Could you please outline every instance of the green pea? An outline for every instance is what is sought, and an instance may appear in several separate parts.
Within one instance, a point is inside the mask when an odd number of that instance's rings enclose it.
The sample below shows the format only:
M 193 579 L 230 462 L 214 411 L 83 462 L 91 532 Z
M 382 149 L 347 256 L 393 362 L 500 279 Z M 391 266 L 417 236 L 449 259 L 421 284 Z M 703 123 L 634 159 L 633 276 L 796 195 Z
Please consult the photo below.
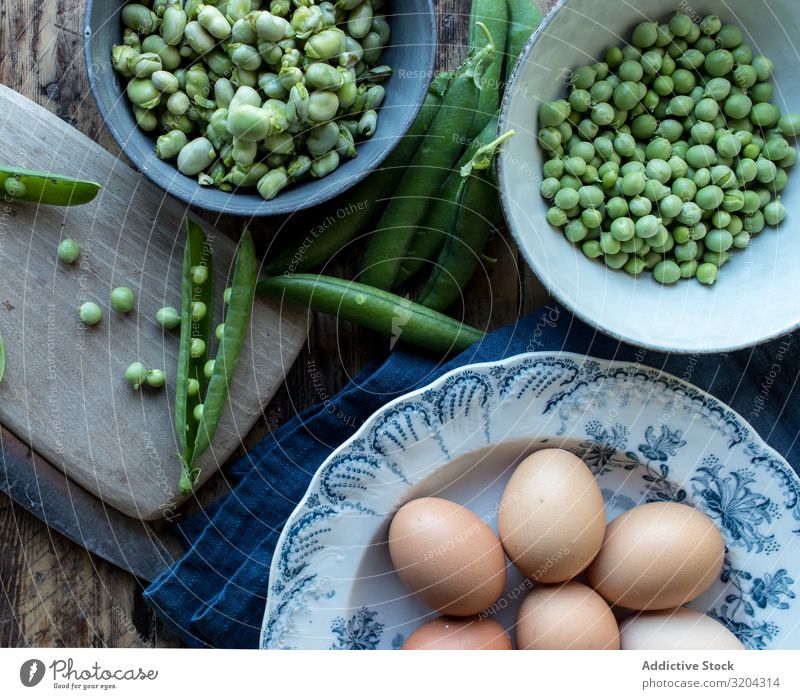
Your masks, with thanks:
M 680 268 L 676 263 L 670 260 L 664 260 L 655 265 L 653 272 L 653 276 L 655 280 L 662 284 L 672 284 L 678 281 L 681 276 Z
M 78 309 L 78 317 L 85 325 L 95 325 L 100 322 L 102 315 L 102 310 L 99 305 L 93 302 L 84 302 Z
M 776 226 L 785 220 L 787 213 L 785 206 L 781 203 L 780 196 L 775 201 L 771 202 L 764 207 L 763 212 L 764 218 L 767 224 L 771 226 Z
M 675 36 L 683 38 L 689 34 L 694 24 L 691 17 L 687 14 L 676 11 L 676 13 L 670 18 L 669 27 Z
M 641 63 L 643 70 L 645 76 L 654 76 L 658 74 L 663 64 L 663 55 L 657 50 L 652 50 L 645 53 L 642 57 Z
M 742 157 L 755 160 L 760 156 L 762 148 L 759 144 L 754 142 L 746 146 L 742 150 Z
M 759 82 L 765 82 L 771 78 L 774 70 L 774 65 L 772 61 L 766 57 L 761 55 L 753 57 L 752 64 L 757 71 Z
M 732 49 L 732 54 L 737 65 L 746 65 L 751 63 L 753 58 L 753 52 L 751 46 L 744 44 L 742 44 Z
M 554 226 L 560 227 L 566 224 L 568 220 L 568 218 L 565 212 L 557 207 L 551 207 L 548 211 L 546 217 L 549 223 Z
M 725 100 L 730 94 L 732 85 L 731 85 L 730 81 L 722 77 L 718 77 L 710 80 L 705 84 L 705 88 L 704 95 L 719 102 Z
M 693 125 L 691 128 L 690 134 L 695 143 L 701 145 L 708 145 L 713 142 L 716 134 L 716 130 L 712 124 L 706 121 L 700 121 Z
M 597 103 L 604 102 L 608 102 L 612 99 L 614 91 L 614 87 L 608 80 L 600 80 L 593 85 L 589 92 L 592 102 Z
M 134 390 L 138 390 L 144 382 L 145 383 L 147 376 L 147 368 L 140 362 L 134 362 L 127 367 L 124 375 L 127 382 L 131 385 Z
M 698 246 L 697 242 L 690 240 L 682 244 L 679 244 L 674 247 L 674 253 L 675 257 L 678 262 L 687 262 L 695 259 L 698 251 Z
M 672 193 L 679 197 L 684 202 L 689 202 L 693 200 L 697 191 L 697 187 L 692 179 L 684 177 L 673 181 L 671 189 Z
M 571 188 L 577 190 L 583 185 L 580 179 L 574 176 L 566 174 L 559 180 L 561 188 Z
M 571 80 L 573 86 L 579 89 L 585 89 L 587 90 L 593 85 L 597 78 L 597 74 L 591 66 L 585 65 L 578 68 L 573 72 Z
M 642 195 L 652 202 L 658 202 L 670 192 L 670 189 L 656 179 L 648 179 L 645 184 L 645 188 Z
M 578 133 L 585 141 L 591 141 L 596 138 L 599 132 L 599 126 L 589 119 L 584 119 L 578 124 L 577 129 Z
M 664 76 L 672 76 L 675 71 L 677 67 L 676 63 L 674 58 L 668 54 L 663 57 L 662 65 L 660 73 Z
M 637 276 L 643 272 L 645 268 L 645 262 L 641 257 L 635 256 L 629 256 L 623 268 L 625 272 L 633 276 Z
M 621 191 L 624 196 L 632 197 L 641 194 L 644 190 L 646 179 L 644 173 L 638 172 L 625 175 L 621 184 Z
M 612 254 L 616 254 L 620 252 L 620 242 L 612 236 L 610 232 L 602 232 L 600 238 L 600 247 L 603 253 L 607 255 Z
M 731 132 L 725 132 L 717 138 L 717 150 L 722 157 L 727 158 L 734 158 L 742 151 L 742 145 L 739 139 Z
M 561 159 L 551 159 L 546 162 L 543 167 L 543 173 L 546 178 L 560 178 L 564 172 L 564 161 Z
M 691 96 L 685 95 L 679 95 L 669 100 L 668 112 L 670 115 L 682 117 L 690 116 L 695 108 L 695 103 Z
M 626 157 L 630 157 L 634 154 L 636 146 L 636 142 L 633 136 L 630 134 L 619 132 L 614 139 L 614 150 L 621 156 Z
M 553 153 L 561 146 L 562 140 L 560 132 L 555 127 L 546 127 L 539 130 L 538 135 L 538 141 L 542 148 L 547 151 Z
M 767 184 L 772 183 L 775 179 L 777 172 L 777 165 L 772 161 L 765 158 L 760 158 L 756 164 L 756 178 L 759 182 Z
M 615 88 L 613 98 L 614 105 L 619 109 L 628 111 L 634 108 L 640 102 L 640 95 L 638 83 L 630 81 L 625 81 Z
M 634 137 L 643 140 L 648 139 L 654 135 L 658 128 L 658 123 L 655 117 L 649 114 L 642 114 L 635 119 L 631 126 L 631 132 Z
M 779 192 L 783 191 L 788 184 L 788 173 L 784 169 L 779 167 L 777 170 L 774 181 L 772 183 L 772 188 L 775 192 Z
M 71 264 L 76 261 L 80 253 L 79 245 L 72 239 L 67 238 L 61 241 L 58 246 L 57 255 L 59 260 L 67 264 Z
M 614 220 L 611 224 L 610 229 L 610 233 L 613 238 L 619 241 L 626 241 L 632 239 L 636 233 L 636 229 L 634 221 L 630 218 L 626 217 L 621 217 Z
M 704 237 L 704 244 L 707 250 L 718 253 L 727 251 L 733 246 L 733 238 L 727 230 L 713 229 Z
M 615 254 L 606 254 L 604 257 L 605 264 L 610 268 L 616 270 L 622 269 L 627 262 L 629 258 L 628 254 L 621 251 Z
M 695 259 L 688 261 L 680 263 L 681 279 L 690 279 L 694 277 L 696 273 L 698 267 L 698 263 Z
M 762 231 L 766 225 L 766 220 L 763 213 L 760 211 L 756 211 L 744 219 L 743 224 L 743 229 L 751 234 L 756 234 Z
M 762 206 L 758 193 L 750 190 L 744 192 L 744 204 L 741 210 L 746 214 L 752 214 L 759 210 Z
M 620 196 L 609 199 L 606 203 L 606 215 L 613 220 L 620 219 L 627 216 L 629 212 L 628 203 L 626 199 Z
M 708 285 L 713 285 L 717 280 L 719 271 L 717 266 L 711 263 L 705 262 L 697 266 L 696 278 L 701 284 Z
M 758 103 L 753 106 L 750 115 L 750 121 L 756 126 L 766 129 L 771 128 L 779 123 L 780 115 L 780 109 L 776 106 L 770 103 Z
M 600 242 L 596 240 L 592 240 L 586 241 L 582 244 L 582 251 L 587 258 L 594 259 L 601 257 L 603 254 L 601 247 Z
M 124 314 L 129 312 L 135 307 L 135 297 L 133 291 L 127 287 L 118 287 L 113 289 L 111 295 L 111 306 L 119 313 Z
M 605 63 L 611 68 L 617 68 L 624 60 L 622 52 L 619 47 L 614 46 L 608 49 L 604 57 Z
M 707 227 L 703 222 L 699 222 L 692 226 L 690 230 L 690 239 L 696 241 L 702 241 L 705 237 L 708 231 Z
M 656 216 L 649 214 L 638 219 L 635 224 L 635 232 L 638 237 L 645 239 L 651 238 L 657 234 L 661 225 L 661 219 Z
M 565 172 L 576 177 L 581 177 L 586 172 L 587 164 L 583 158 L 576 156 L 571 156 L 564 160 L 564 168 Z
M 745 203 L 745 196 L 743 192 L 739 190 L 731 190 L 726 193 L 721 206 L 722 209 L 730 213 L 743 210 Z
M 574 111 L 582 113 L 587 111 L 590 108 L 592 100 L 590 93 L 586 90 L 580 89 L 573 89 L 569 97 L 569 104 Z
M 664 97 L 672 94 L 674 87 L 674 80 L 669 76 L 660 75 L 653 80 L 652 89 L 657 95 Z
M 604 160 L 608 160 L 614 152 L 613 141 L 610 137 L 604 136 L 600 136 L 595 139 L 593 143 L 595 150 Z
M 591 118 L 593 122 L 601 126 L 605 126 L 610 124 L 613 122 L 615 115 L 615 110 L 610 104 L 603 102 L 593 105 L 591 114 Z
M 559 101 L 551 101 L 542 104 L 539 111 L 539 121 L 542 126 L 556 126 L 563 122 L 568 117 Z
M 690 231 L 688 227 L 683 225 L 678 225 L 672 228 L 672 232 L 673 238 L 677 244 L 682 244 L 688 242 L 690 239 Z
M 681 213 L 684 201 L 681 198 L 674 194 L 669 194 L 660 200 L 658 206 L 660 215 L 663 217 L 672 219 L 676 217 Z
M 652 210 L 652 202 L 644 196 L 635 196 L 628 202 L 630 213 L 637 218 L 650 214 Z
M 639 48 L 648 48 L 654 45 L 658 37 L 658 26 L 656 23 L 647 21 L 637 25 L 634 30 L 632 36 L 632 44 Z
M 555 195 L 555 205 L 561 209 L 566 210 L 570 209 L 578 205 L 579 199 L 578 193 L 575 189 L 569 188 L 562 188 Z
M 717 227 L 721 228 L 723 227 L 727 229 L 734 237 L 744 229 L 744 222 L 740 217 L 720 210 L 717 215 L 723 215 L 728 217 L 729 221 L 726 225 L 719 225 L 719 219 L 716 220 L 712 218 L 712 223 Z
M 752 108 L 752 101 L 747 95 L 731 94 L 726 100 L 724 104 L 724 111 L 727 116 L 734 118 L 744 118 L 748 116 Z
M 686 159 L 687 163 L 692 167 L 697 168 L 704 168 L 716 163 L 716 153 L 713 148 L 707 145 L 696 145 L 689 148 L 687 152 Z
M 712 98 L 704 98 L 697 103 L 694 109 L 694 114 L 696 118 L 704 122 L 711 122 L 719 115 L 719 104 Z
M 581 222 L 589 229 L 599 228 L 602 224 L 604 216 L 600 209 L 585 209 L 581 214 Z
M 598 208 L 603 204 L 605 197 L 603 190 L 597 186 L 591 185 L 585 185 L 578 190 L 580 206 L 584 208 Z
M 779 137 L 768 141 L 764 147 L 762 153 L 763 157 L 774 161 L 778 161 L 788 156 L 790 147 L 786 139 Z
M 540 192 L 543 198 L 549 200 L 553 199 L 560 190 L 561 188 L 561 183 L 557 178 L 549 177 L 542 181 L 540 188 Z
M 688 42 L 680 38 L 675 38 L 671 45 L 670 44 L 667 48 L 668 55 L 677 61 L 685 52 L 688 48 Z
M 673 239 L 668 230 L 662 225 L 655 237 L 648 240 L 652 251 L 663 255 L 673 249 L 675 244 Z
M 710 182 L 724 189 L 729 189 L 738 186 L 737 176 L 729 166 L 725 165 L 716 165 L 710 169 Z
M 690 201 L 684 203 L 680 214 L 676 218 L 679 222 L 689 226 L 697 224 L 701 219 L 703 215 L 703 211 L 694 201 Z
M 709 168 L 700 168 L 695 171 L 694 176 L 694 182 L 698 188 L 704 187 L 710 184 L 711 180 L 711 174 Z
M 781 132 L 785 135 L 793 137 L 800 135 L 800 114 L 793 113 L 784 115 L 778 120 L 778 126 Z
M 672 119 L 663 119 L 660 124 L 659 131 L 666 140 L 673 144 L 682 138 L 684 127 L 679 121 Z
M 732 71 L 734 66 L 734 58 L 730 51 L 723 49 L 712 50 L 705 58 L 704 65 L 706 73 L 712 77 L 723 77 Z
M 159 324 L 166 329 L 173 329 L 179 326 L 181 322 L 181 318 L 180 315 L 174 307 L 165 307 L 158 310 L 156 314 L 156 319 Z
M 784 158 L 782 160 L 778 161 L 778 165 L 782 168 L 789 168 L 795 165 L 798 159 L 798 150 L 796 147 L 790 146 L 788 155 Z
M 652 250 L 642 256 L 644 260 L 646 269 L 652 269 L 662 260 L 662 256 Z

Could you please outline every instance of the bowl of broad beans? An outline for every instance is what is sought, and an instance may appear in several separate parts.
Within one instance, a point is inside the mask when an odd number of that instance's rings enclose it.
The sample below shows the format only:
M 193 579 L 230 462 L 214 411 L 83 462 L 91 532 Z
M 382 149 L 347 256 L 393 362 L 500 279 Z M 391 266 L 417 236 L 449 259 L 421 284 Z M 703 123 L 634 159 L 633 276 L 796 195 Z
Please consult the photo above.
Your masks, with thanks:
M 135 2 L 88 1 L 85 16 L 85 54 L 92 89 L 105 123 L 126 155 L 143 173 L 169 193 L 199 208 L 249 217 L 292 213 L 335 197 L 377 168 L 410 127 L 424 99 L 435 61 L 435 14 L 430 0 L 342 0 L 298 2 L 291 0 L 146 0 Z
M 518 135 L 497 159 L 502 203 L 508 225 L 529 264 L 551 293 L 585 321 L 619 338 L 642 347 L 681 352 L 722 352 L 755 345 L 800 327 L 800 274 L 800 238 L 795 231 L 800 219 L 800 176 L 797 172 L 800 94 L 793 86 L 800 63 L 795 37 L 800 36 L 800 19 L 794 0 L 672 0 L 642 0 L 634 4 L 613 0 L 562 0 L 547 16 L 524 50 L 505 94 L 500 130 L 515 129 Z

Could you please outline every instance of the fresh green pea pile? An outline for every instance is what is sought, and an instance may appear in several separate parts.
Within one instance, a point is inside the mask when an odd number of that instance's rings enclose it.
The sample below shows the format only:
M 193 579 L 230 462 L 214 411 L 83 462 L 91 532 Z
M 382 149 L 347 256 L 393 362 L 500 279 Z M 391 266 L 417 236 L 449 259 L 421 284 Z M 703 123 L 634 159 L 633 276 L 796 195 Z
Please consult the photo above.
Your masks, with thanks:
M 540 107 L 538 141 L 550 158 L 543 166 L 542 196 L 553 203 L 546 218 L 590 258 L 602 259 L 608 267 L 638 275 L 649 269 L 657 281 L 666 285 L 694 277 L 702 284 L 713 284 L 734 251 L 748 247 L 752 237 L 768 226 L 777 226 L 787 215 L 779 195 L 788 183 L 787 170 L 797 161 L 798 151 L 787 139 L 800 135 L 800 115 L 785 114 L 773 103 L 772 62 L 765 56 L 753 55 L 741 28 L 710 14 L 698 22 L 678 11 L 665 23 L 643 22 L 634 29 L 630 45 L 609 48 L 602 62 L 578 67 L 572 74 L 569 98 L 545 103 Z
M 227 191 L 254 186 L 265 199 L 272 199 L 288 185 L 309 177 L 321 178 L 336 170 L 342 158 L 356 157 L 356 141 L 371 137 L 377 129 L 377 111 L 386 96 L 382 82 L 392 74 L 391 66 L 378 64 L 384 47 L 390 40 L 390 28 L 385 16 L 377 14 L 385 0 L 340 0 L 336 1 L 263 0 L 153 0 L 123 7 L 124 41 L 112 50 L 112 65 L 128 82 L 126 90 L 139 126 L 147 132 L 164 132 L 157 138 L 156 155 L 165 160 L 176 159 L 179 172 L 197 178 L 200 184 Z

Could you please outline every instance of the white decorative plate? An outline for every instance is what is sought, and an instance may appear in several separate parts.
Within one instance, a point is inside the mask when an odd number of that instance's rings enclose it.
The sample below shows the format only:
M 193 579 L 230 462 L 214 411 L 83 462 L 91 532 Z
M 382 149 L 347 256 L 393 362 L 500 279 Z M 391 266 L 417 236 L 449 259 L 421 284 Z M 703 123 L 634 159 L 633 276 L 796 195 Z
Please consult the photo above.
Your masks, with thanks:
M 600 482 L 610 519 L 637 504 L 650 501 L 680 501 L 699 508 L 714 520 L 724 536 L 727 554 L 720 581 L 689 606 L 710 614 L 731 629 L 750 648 L 800 649 L 800 600 L 796 599 L 800 569 L 800 481 L 786 462 L 733 410 L 688 383 L 641 365 L 593 359 L 565 353 L 535 353 L 454 370 L 429 386 L 385 405 L 322 465 L 283 531 L 272 562 L 261 644 L 265 648 L 397 649 L 409 632 L 435 613 L 407 594 L 392 568 L 385 542 L 391 516 L 406 500 L 434 494 L 466 505 L 494 527 L 499 496 L 515 465 L 527 454 L 544 446 L 568 448 L 586 461 Z M 510 629 L 519 601 L 531 585 L 510 566 L 507 590 L 490 612 Z

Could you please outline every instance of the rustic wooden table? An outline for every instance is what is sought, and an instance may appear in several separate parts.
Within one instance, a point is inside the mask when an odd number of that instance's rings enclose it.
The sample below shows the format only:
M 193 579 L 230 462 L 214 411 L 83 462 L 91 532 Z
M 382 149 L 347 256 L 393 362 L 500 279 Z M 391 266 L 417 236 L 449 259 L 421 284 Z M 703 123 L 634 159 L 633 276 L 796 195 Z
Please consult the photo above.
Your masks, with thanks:
M 0 647 L 148 647 L 181 645 L 175 636 L 159 624 L 141 597 L 141 583 L 131 575 L 98 558 L 51 530 L 0 492 Z M 4 0 L 0 5 L 0 81 L 49 109 L 117 155 L 119 149 L 104 127 L 89 88 L 82 51 L 83 0 Z M 386 338 L 331 317 L 315 316 L 307 345 L 262 419 L 242 446 L 243 450 L 300 411 L 337 392 L 367 362 L 388 352 Z M 505 234 L 494 240 L 488 254 L 498 261 L 476 277 L 469 290 L 463 315 L 467 323 L 497 328 L 541 306 L 547 299 L 542 287 L 526 267 L 511 239 Z M 470 0 L 434 0 L 439 14 L 439 68 L 454 67 L 463 57 Z M 202 499 L 208 502 L 226 491 L 222 475 L 203 488 Z M 29 449 L 12 434 L 2 430 L 2 447 L 25 453 Z M 260 221 L 251 226 L 255 235 L 268 242 L 272 234 L 271 221 Z M 330 272 L 342 276 L 354 275 L 356 268 L 345 260 L 335 262 Z M 215 221 L 224 232 L 238 233 L 242 222 L 229 218 Z M 545 10 L 556 0 L 537 0 Z

